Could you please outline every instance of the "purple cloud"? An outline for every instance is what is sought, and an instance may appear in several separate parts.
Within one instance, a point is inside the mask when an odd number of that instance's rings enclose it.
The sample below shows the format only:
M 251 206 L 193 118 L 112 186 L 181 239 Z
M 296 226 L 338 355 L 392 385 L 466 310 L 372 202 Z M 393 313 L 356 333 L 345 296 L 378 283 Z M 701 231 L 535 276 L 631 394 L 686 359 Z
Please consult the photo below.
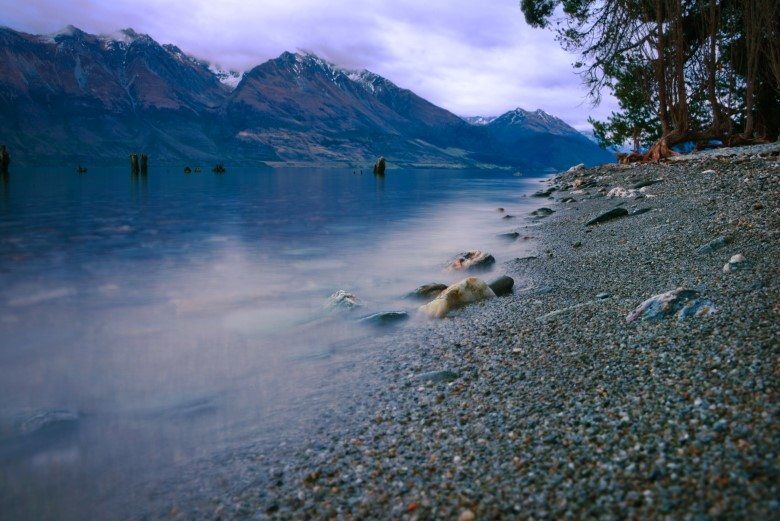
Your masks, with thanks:
M 528 109 L 540 108 L 582 129 L 588 128 L 587 116 L 603 117 L 616 107 L 613 99 L 607 97 L 599 107 L 591 107 L 581 82 L 570 65 L 576 58 L 560 49 L 549 31 L 534 29 L 525 24 L 517 0 L 429 0 L 423 3 L 416 0 L 265 0 L 250 2 L 239 0 L 195 0 L 187 1 L 133 0 L 27 0 L 0 0 L 1 24 L 32 33 L 50 33 L 72 24 L 90 33 L 112 33 L 125 26 L 150 35 L 162 43 L 175 43 L 184 51 L 224 67 L 245 70 L 287 50 L 306 49 L 346 68 L 367 68 L 459 115 L 497 115 L 518 106 Z

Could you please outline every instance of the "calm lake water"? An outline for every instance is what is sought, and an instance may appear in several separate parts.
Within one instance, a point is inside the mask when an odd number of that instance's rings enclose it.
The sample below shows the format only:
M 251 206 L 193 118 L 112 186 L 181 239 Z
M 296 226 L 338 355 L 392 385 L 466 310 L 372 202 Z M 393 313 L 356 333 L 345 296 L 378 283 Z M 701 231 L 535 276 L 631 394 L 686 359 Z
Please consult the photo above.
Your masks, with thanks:
M 375 331 L 323 310 L 329 296 L 340 288 L 355 293 L 366 305 L 354 317 L 375 311 L 412 310 L 416 304 L 402 297 L 421 283 L 456 281 L 464 276 L 443 271 L 444 265 L 460 251 L 477 248 L 492 252 L 498 261 L 488 280 L 501 274 L 500 262 L 524 254 L 524 241 L 508 242 L 496 236 L 519 226 L 534 202 L 522 196 L 539 186 L 538 178 L 519 177 L 511 172 L 393 170 L 383 179 L 337 170 L 281 170 L 231 169 L 223 176 L 208 172 L 186 175 L 175 169 L 153 169 L 146 178 L 132 178 L 126 169 L 92 169 L 82 176 L 65 169 L 15 169 L 0 187 L 0 510 L 11 517 L 77 517 L 96 505 L 126 494 L 136 484 L 163 474 L 162 470 L 257 440 L 299 434 L 296 420 L 303 409 L 316 410 L 323 402 L 340 399 L 327 390 L 331 358 L 349 359 Z M 518 218 L 505 220 L 496 208 L 501 206 Z M 396 327 L 420 327 L 414 319 Z

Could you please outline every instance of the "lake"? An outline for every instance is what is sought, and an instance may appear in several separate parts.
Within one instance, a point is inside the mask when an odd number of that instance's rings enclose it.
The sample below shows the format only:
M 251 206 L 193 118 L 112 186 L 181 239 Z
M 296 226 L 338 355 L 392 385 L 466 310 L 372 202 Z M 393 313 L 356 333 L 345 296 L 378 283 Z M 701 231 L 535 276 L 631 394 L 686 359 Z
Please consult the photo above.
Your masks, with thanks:
M 144 502 L 132 496 L 133 486 L 161 477 L 169 470 L 251 442 L 299 437 L 307 427 L 301 418 L 314 416 L 328 403 L 344 399 L 349 385 L 334 393 L 329 386 L 333 378 L 352 378 L 343 363 L 360 356 L 362 342 L 378 334 L 392 335 L 394 329 L 420 327 L 417 318 L 378 331 L 354 319 L 376 311 L 413 310 L 418 304 L 403 297 L 422 283 L 458 281 L 464 274 L 444 271 L 445 264 L 461 251 L 475 249 L 490 251 L 498 261 L 485 280 L 501 275 L 501 262 L 526 254 L 527 242 L 502 240 L 497 234 L 516 229 L 533 206 L 525 195 L 539 186 L 539 179 L 506 171 L 390 170 L 384 179 L 347 170 L 229 168 L 227 174 L 197 173 L 185 175 L 178 169 L 152 168 L 146 177 L 132 177 L 126 168 L 92 168 L 85 175 L 59 168 L 13 168 L 0 188 L 0 509 L 11 518 L 76 518 L 101 512 L 100 504 Z M 324 309 L 330 295 L 341 289 L 356 294 L 365 306 L 342 315 Z M 496 207 L 503 207 L 517 218 L 505 220 Z

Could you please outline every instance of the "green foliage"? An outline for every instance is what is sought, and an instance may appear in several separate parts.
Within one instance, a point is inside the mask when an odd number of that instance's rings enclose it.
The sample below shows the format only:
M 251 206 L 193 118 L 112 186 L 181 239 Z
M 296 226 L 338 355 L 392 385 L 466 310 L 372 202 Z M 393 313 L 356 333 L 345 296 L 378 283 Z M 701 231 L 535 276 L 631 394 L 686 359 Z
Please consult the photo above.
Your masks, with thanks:
M 746 139 L 764 136 L 774 140 L 780 130 L 780 67 L 772 56 L 780 56 L 780 22 L 780 2 L 775 0 L 521 0 L 520 6 L 527 22 L 534 27 L 553 28 L 562 47 L 580 55 L 573 65 L 582 77 L 595 104 L 599 102 L 603 92 L 611 92 L 621 107 L 604 121 L 592 121 L 595 134 L 603 146 L 633 144 L 635 148 L 645 147 L 661 137 L 663 127 L 667 137 L 680 140 L 714 137 L 729 138 L 744 129 Z
M 560 0 L 521 0 L 520 6 L 526 21 L 531 26 L 539 28 L 544 28 L 548 26 L 550 18 Z
M 618 59 L 605 68 L 610 80 L 607 87 L 618 101 L 620 112 L 613 112 L 605 122 L 588 119 L 594 128 L 594 134 L 602 147 L 621 146 L 630 142 L 635 151 L 648 146 L 661 136 L 661 128 L 657 113 L 657 104 L 648 96 L 649 86 L 653 80 L 652 72 L 644 61 L 636 56 Z

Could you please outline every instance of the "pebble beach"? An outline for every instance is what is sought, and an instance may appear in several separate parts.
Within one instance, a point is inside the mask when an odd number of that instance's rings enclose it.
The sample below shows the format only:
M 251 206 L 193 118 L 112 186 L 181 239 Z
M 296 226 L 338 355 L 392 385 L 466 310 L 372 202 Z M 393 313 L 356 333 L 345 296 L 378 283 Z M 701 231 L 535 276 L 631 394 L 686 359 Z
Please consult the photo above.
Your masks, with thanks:
M 686 156 L 666 163 L 575 168 L 542 183 L 536 201 L 547 210 L 511 222 L 506 229 L 532 245 L 533 255 L 496 260 L 495 273 L 503 272 L 515 279 L 514 293 L 470 305 L 440 320 L 425 320 L 421 326 L 379 334 L 364 348 L 372 354 L 356 378 L 354 399 L 322 414 L 328 419 L 306 439 L 269 450 L 251 449 L 224 459 L 218 474 L 204 472 L 202 487 L 163 502 L 149 517 L 182 518 L 319 519 L 628 519 L 770 519 L 780 515 L 778 480 L 778 357 L 780 346 L 780 147 L 773 145 Z M 705 312 L 675 313 L 677 307 L 656 307 L 655 314 L 632 313 L 648 299 L 681 288 L 706 303 Z

